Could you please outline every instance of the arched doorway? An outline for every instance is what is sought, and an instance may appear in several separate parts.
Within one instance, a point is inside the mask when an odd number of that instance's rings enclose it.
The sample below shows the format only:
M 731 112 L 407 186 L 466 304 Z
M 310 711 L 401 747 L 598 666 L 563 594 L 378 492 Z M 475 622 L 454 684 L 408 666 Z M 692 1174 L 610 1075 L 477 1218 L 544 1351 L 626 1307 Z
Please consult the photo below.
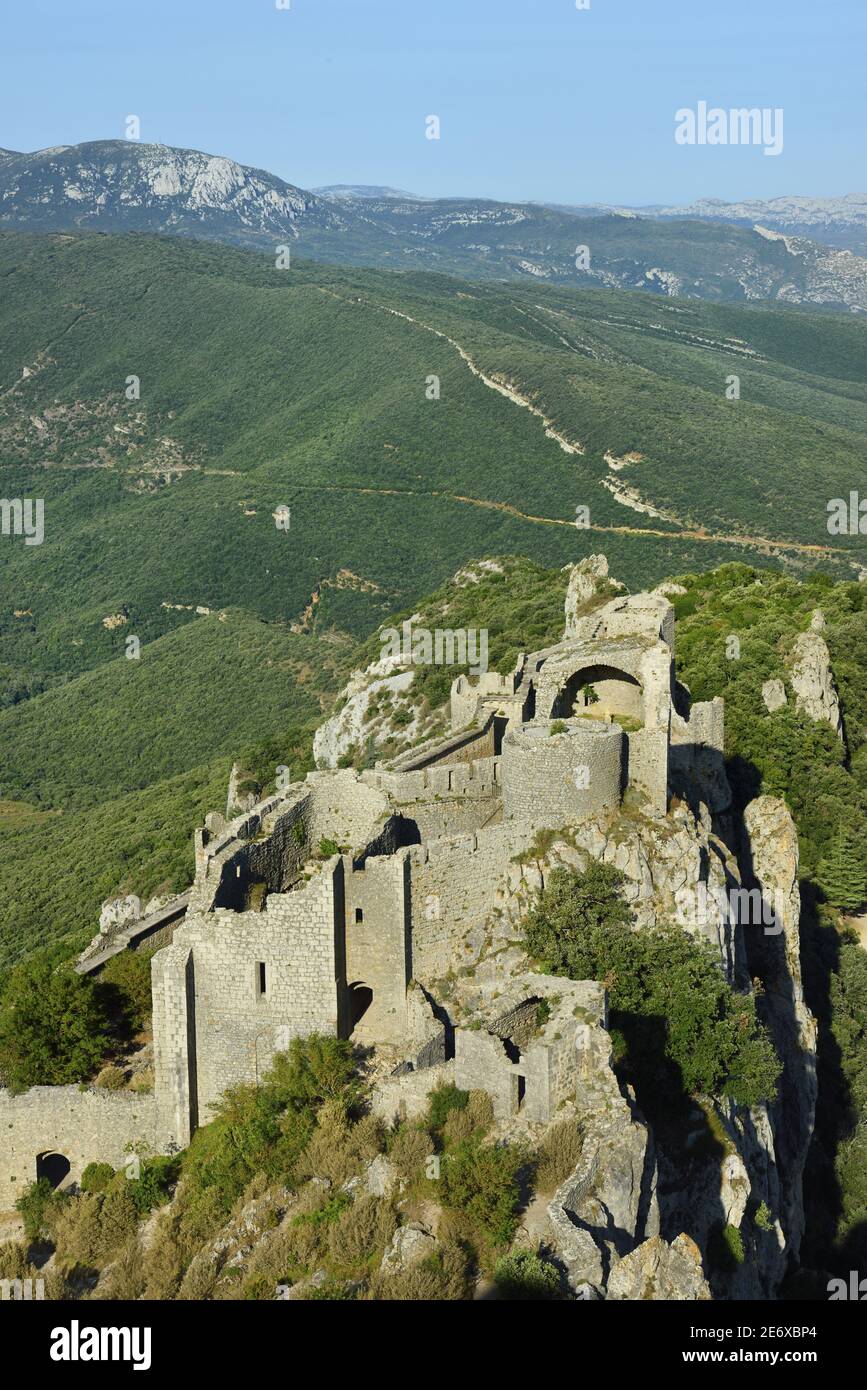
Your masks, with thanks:
M 36 1166 L 37 1181 L 44 1178 L 48 1180 L 53 1188 L 58 1188 L 68 1176 L 71 1169 L 71 1164 L 64 1154 L 48 1151 L 37 1155 Z
M 370 1008 L 373 1000 L 373 992 L 371 988 L 359 981 L 349 985 L 348 1002 L 349 1032 L 352 1032 Z
M 622 717 L 640 724 L 643 720 L 643 691 L 640 682 L 627 672 L 608 665 L 589 665 L 581 668 L 568 677 L 555 698 L 550 715 L 552 719 L 567 719 L 584 714 L 601 719 Z

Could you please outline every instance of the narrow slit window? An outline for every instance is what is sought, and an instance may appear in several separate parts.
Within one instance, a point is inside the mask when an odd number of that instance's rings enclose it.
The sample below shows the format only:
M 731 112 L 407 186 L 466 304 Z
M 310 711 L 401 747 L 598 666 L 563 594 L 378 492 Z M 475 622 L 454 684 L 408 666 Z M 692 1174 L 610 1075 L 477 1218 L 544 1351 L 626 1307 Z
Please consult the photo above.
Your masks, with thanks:
M 267 992 L 267 974 L 265 962 L 259 962 L 257 966 L 257 992 L 259 997 L 265 997 Z
M 355 922 L 359 923 L 363 922 L 363 910 L 359 907 L 355 907 Z

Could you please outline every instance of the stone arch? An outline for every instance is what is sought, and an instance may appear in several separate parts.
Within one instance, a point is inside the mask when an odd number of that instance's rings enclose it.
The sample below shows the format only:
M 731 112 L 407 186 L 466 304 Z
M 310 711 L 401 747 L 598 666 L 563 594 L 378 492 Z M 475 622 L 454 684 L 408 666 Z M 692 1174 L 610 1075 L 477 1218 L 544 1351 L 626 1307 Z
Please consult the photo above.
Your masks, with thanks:
M 47 1179 L 55 1189 L 61 1186 L 68 1176 L 71 1170 L 70 1160 L 62 1153 L 55 1151 L 46 1151 L 36 1155 L 36 1180 Z
M 644 693 L 642 684 L 635 676 L 611 664 L 597 663 L 583 665 L 570 674 L 561 685 L 552 703 L 550 718 L 567 719 L 586 713 L 597 719 L 624 717 L 644 724 Z M 591 701 L 591 689 L 596 701 Z

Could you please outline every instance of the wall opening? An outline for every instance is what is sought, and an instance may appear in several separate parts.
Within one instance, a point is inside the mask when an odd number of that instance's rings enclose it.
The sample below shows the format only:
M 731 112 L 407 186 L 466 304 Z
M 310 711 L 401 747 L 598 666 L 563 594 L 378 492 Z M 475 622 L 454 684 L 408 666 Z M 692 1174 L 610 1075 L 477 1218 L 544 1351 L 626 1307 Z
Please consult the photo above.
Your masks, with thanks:
M 355 982 L 349 986 L 348 1006 L 349 1028 L 350 1032 L 354 1029 L 372 1005 L 373 999 L 373 990 L 361 982 Z
M 48 1151 L 37 1155 L 36 1164 L 36 1171 L 37 1181 L 44 1178 L 48 1180 L 53 1188 L 59 1187 L 69 1174 L 71 1167 L 70 1161 L 61 1153 Z
M 362 923 L 364 919 L 363 909 L 359 907 L 355 907 L 355 923 Z
M 257 997 L 264 998 L 267 993 L 267 968 L 265 962 L 258 962 L 256 968 L 256 983 Z
M 552 705 L 550 717 L 567 719 L 584 715 L 600 719 L 621 717 L 631 724 L 643 724 L 643 691 L 640 682 L 624 671 L 604 664 L 585 667 L 573 673 L 562 686 Z

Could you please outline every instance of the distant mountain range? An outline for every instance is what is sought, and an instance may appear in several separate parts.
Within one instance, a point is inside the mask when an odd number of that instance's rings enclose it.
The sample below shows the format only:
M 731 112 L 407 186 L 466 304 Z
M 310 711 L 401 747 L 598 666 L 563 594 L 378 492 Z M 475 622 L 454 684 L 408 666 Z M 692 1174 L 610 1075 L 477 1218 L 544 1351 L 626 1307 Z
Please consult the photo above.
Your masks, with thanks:
M 717 301 L 767 300 L 867 312 L 867 260 L 853 254 L 845 238 L 867 250 L 867 200 L 859 195 L 839 200 L 778 199 L 768 204 L 701 203 L 689 208 L 614 209 L 598 206 L 560 206 L 479 199 L 425 199 L 394 189 L 363 185 L 334 185 L 308 192 L 264 171 L 201 152 L 120 141 L 99 141 L 24 154 L 0 150 L 0 228 L 36 231 L 152 232 L 189 236 L 270 250 L 285 242 L 305 258 L 347 265 L 434 270 L 482 280 L 534 280 L 559 285 L 596 285 Z M 821 244 L 802 235 L 805 227 L 821 233 Z

